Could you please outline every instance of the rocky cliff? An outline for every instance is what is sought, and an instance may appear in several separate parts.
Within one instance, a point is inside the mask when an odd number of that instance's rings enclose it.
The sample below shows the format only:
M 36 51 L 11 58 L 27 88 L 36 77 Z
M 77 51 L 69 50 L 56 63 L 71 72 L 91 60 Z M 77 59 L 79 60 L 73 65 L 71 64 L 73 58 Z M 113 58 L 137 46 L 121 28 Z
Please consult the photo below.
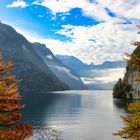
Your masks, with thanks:
M 136 42 L 138 43 L 134 45 L 137 46 L 137 47 L 130 56 L 130 60 L 128 60 L 128 65 L 127 63 L 126 71 L 125 75 L 123 79 L 119 79 L 115 86 L 114 85 L 113 96 L 115 98 L 130 98 L 139 99 L 140 97 L 140 81 L 138 80 L 137 79 L 140 72 L 140 43 Z

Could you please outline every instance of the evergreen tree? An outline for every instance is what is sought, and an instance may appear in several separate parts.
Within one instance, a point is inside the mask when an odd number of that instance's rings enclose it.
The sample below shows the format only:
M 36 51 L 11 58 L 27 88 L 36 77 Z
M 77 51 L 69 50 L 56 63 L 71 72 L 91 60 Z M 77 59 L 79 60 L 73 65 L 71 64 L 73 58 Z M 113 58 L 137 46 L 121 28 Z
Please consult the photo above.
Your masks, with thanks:
M 1 52 L 0 55 L 0 140 L 24 140 L 25 138 L 29 138 L 32 134 L 32 128 L 29 124 L 25 125 L 21 124 L 21 121 L 22 115 L 20 111 L 23 107 L 20 103 L 21 97 L 19 93 L 18 86 L 18 81 L 17 81 L 15 76 L 11 75 L 11 73 L 13 69 L 13 65 L 11 61 L 4 63 L 3 64 Z

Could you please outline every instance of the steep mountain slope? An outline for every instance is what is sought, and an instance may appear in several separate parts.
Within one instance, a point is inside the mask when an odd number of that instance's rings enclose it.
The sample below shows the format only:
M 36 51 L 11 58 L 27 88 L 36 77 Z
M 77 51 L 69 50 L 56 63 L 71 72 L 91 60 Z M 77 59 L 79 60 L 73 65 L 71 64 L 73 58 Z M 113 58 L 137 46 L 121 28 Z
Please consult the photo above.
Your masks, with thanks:
M 71 89 L 86 89 L 85 85 L 83 84 L 81 80 L 75 72 L 74 72 L 70 69 L 64 64 L 56 58 L 48 48 L 46 48 L 46 46 L 42 44 L 36 43 L 35 43 L 32 45 L 34 49 L 50 69 L 56 76 L 57 77 L 63 82 L 67 84 L 70 88 Z
M 56 58 L 61 61 L 68 67 L 70 68 L 74 71 L 78 73 L 79 72 L 82 70 L 87 69 L 89 69 L 89 65 L 88 65 L 84 63 L 80 60 L 77 58 L 73 56 L 63 55 L 56 55 Z
M 140 81 L 138 80 L 136 80 L 138 75 L 140 71 L 140 67 L 139 66 L 137 67 L 136 65 L 140 65 L 140 42 L 138 42 L 136 46 L 137 46 L 137 47 L 130 56 L 131 56 L 130 59 L 131 60 L 132 55 L 134 56 L 134 60 L 136 64 L 133 64 L 133 65 L 130 63 L 127 64 L 126 71 L 125 75 L 123 79 L 119 79 L 115 86 L 114 85 L 113 96 L 115 98 L 133 98 L 137 99 L 139 98 L 140 100 Z
M 68 86 L 66 85 L 57 78 L 50 70 L 47 66 L 37 54 L 32 47 L 32 44 L 26 40 L 23 36 L 19 34 L 11 27 L 7 25 L 0 23 L 0 49 L 2 52 L 4 61 L 11 60 L 12 60 L 15 65 L 14 70 L 14 74 L 18 77 L 16 78 L 21 79 L 20 86 L 20 90 L 23 92 L 41 92 L 57 90 L 63 90 L 68 89 Z

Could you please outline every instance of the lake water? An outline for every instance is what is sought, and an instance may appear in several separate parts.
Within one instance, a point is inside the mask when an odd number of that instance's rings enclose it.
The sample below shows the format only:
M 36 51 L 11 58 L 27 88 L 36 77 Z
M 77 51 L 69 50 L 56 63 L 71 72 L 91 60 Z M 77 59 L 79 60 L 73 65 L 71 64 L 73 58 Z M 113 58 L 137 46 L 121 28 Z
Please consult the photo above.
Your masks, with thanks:
M 125 110 L 126 102 L 122 100 L 112 99 L 112 91 L 88 91 L 67 91 L 63 92 L 45 93 L 41 93 L 29 95 L 29 94 L 24 97 L 22 102 L 26 104 L 23 114 L 23 121 L 30 123 L 34 126 L 35 129 L 46 126 L 62 130 L 62 134 L 61 136 L 63 140 L 123 140 L 119 137 L 116 137 L 111 134 L 123 126 L 123 124 L 120 115 L 126 115 L 127 113 Z M 35 139 L 38 140 L 38 138 Z

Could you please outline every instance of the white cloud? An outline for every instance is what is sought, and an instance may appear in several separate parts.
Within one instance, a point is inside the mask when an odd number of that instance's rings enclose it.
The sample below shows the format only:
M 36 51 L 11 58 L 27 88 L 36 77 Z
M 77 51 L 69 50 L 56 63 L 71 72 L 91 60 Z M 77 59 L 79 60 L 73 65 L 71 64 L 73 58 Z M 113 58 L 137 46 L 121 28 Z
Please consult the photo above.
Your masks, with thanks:
M 66 25 L 62 27 L 65 29 L 60 30 L 58 33 L 72 38 L 72 41 L 63 42 L 63 41 L 51 39 L 41 39 L 40 41 L 44 43 L 56 54 L 68 55 L 72 55 L 77 57 L 87 63 L 95 62 L 96 63 L 101 63 L 108 60 L 108 61 L 117 60 L 121 60 L 124 58 L 124 54 L 127 52 L 131 52 L 135 48 L 131 46 L 131 42 L 140 39 L 140 37 L 137 33 L 135 25 L 118 24 L 119 20 L 113 21 L 115 20 L 111 21 L 110 21 L 93 26 L 85 27 L 87 26 L 76 26 Z
M 97 4 L 89 2 L 89 0 L 58 0 L 60 1 L 56 0 L 43 0 L 41 1 L 37 0 L 32 4 L 41 5 L 45 7 L 50 9 L 54 15 L 57 13 L 64 13 L 68 12 L 72 9 L 76 8 L 80 8 L 83 12 L 84 15 L 96 18 L 99 20 L 101 20 L 105 21 L 110 19 L 111 18 L 107 13 L 107 12 L 102 5 Z
M 89 76 L 88 77 L 84 79 L 84 81 L 86 84 L 97 83 L 105 83 L 116 82 L 119 78 L 123 78 L 124 77 L 125 69 L 126 68 L 115 68 L 117 69 L 112 69 L 98 70 L 93 70 L 89 71 L 89 72 L 91 76 L 92 77 L 88 78 Z M 93 77 L 92 75 L 93 73 Z
M 82 79 L 83 83 L 89 87 L 91 89 L 111 89 L 115 86 L 114 85 L 119 78 L 123 78 L 124 77 L 125 69 L 126 68 L 115 68 L 117 69 L 112 69 L 96 70 L 92 70 L 85 72 L 89 74 L 88 75 L 84 74 L 81 79 Z
M 79 80 L 79 78 L 73 75 L 70 70 L 64 67 L 59 66 L 55 66 L 57 70 L 67 74 L 68 76 L 76 80 Z
M 98 19 L 96 20 L 101 20 L 106 21 L 111 19 L 111 18 L 108 14 L 108 13 L 105 8 L 107 8 L 111 10 L 114 13 L 120 17 L 124 18 L 137 19 L 139 20 L 140 6 L 140 1 L 136 0 L 115 0 L 96 0 L 96 2 L 91 2 L 88 0 L 40 0 L 36 0 L 33 4 L 41 5 L 45 7 L 50 9 L 54 14 L 59 13 L 63 13 L 68 12 L 72 9 L 76 8 L 80 8 L 85 16 L 89 16 Z
M 140 9 L 140 1 L 138 0 L 116 0 L 118 1 L 114 0 L 97 0 L 98 3 L 104 7 L 106 7 L 110 9 L 112 11 L 119 16 L 124 18 L 137 19 L 139 20 L 140 18 L 139 19 Z
M 118 17 L 132 19 L 139 20 L 140 6 L 140 1 L 138 0 L 117 0 L 97 0 L 93 2 L 91 2 L 88 0 L 36 0 L 31 4 L 40 5 L 47 8 L 51 10 L 54 15 L 57 13 L 69 13 L 70 10 L 76 8 L 80 8 L 85 16 L 89 16 L 98 20 L 105 21 L 112 19 L 112 17 L 110 17 L 106 9 L 107 8 L 111 11 Z M 29 5 L 23 0 L 17 0 L 11 4 L 7 5 L 8 8 L 19 7 L 24 8 Z
M 25 1 L 21 0 L 16 0 L 18 1 L 15 1 L 5 7 L 10 8 L 18 8 L 16 7 L 24 8 L 28 6 L 28 5 Z
M 131 46 L 131 42 L 136 40 L 140 40 L 140 35 L 137 34 L 137 28 L 135 25 L 131 24 L 120 24 L 124 22 L 124 20 L 114 19 L 107 22 L 92 26 L 80 26 L 64 25 L 62 30 L 61 30 L 56 33 L 72 38 L 71 41 L 64 42 L 59 40 L 60 39 L 54 39 L 42 38 L 38 36 L 35 37 L 35 33 L 33 36 L 26 33 L 22 31 L 21 33 L 25 35 L 32 42 L 37 40 L 39 42 L 46 44 L 47 47 L 51 49 L 51 51 L 55 54 L 68 55 L 72 55 L 78 58 L 86 63 L 91 63 L 93 62 L 97 64 L 98 63 L 102 63 L 105 61 L 109 61 L 122 60 L 124 57 L 126 52 L 129 53 L 133 51 L 134 47 Z

